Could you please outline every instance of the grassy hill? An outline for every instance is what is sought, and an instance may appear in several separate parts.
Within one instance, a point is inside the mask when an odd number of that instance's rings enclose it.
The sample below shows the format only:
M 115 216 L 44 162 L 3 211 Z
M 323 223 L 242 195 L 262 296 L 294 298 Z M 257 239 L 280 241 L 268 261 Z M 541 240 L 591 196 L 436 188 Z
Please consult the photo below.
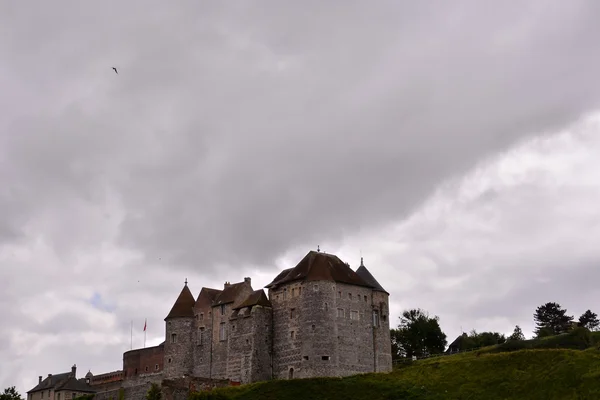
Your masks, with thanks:
M 325 399 L 366 399 L 370 400 L 413 399 L 480 399 L 484 400 L 507 399 L 544 399 L 600 399 L 600 353 L 595 344 L 597 336 L 578 332 L 562 336 L 521 342 L 518 346 L 526 349 L 516 349 L 509 346 L 496 346 L 473 352 L 422 360 L 397 368 L 390 374 L 368 374 L 344 378 L 328 378 L 273 381 L 216 390 L 212 392 L 193 395 L 193 400 L 224 399 L 272 400 Z M 572 349 L 586 347 L 591 342 L 592 347 L 583 350 Z M 570 348 L 555 348 L 563 345 Z

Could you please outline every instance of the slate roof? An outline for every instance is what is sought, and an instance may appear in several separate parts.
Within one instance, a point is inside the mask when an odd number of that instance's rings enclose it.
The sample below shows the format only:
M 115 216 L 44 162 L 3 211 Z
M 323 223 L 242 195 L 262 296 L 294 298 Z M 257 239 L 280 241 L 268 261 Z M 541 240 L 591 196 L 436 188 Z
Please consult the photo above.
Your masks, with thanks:
M 83 392 L 94 393 L 97 391 L 85 382 L 85 378 L 79 379 L 79 380 L 72 376 L 68 378 L 54 388 L 55 391 L 65 390 L 77 392 Z
M 373 286 L 366 282 L 344 262 L 334 255 L 322 252 L 310 251 L 296 266 L 284 274 L 287 270 L 280 273 L 276 279 L 266 286 L 268 288 L 282 284 L 299 280 L 310 281 L 326 280 L 360 286 L 371 287 Z
M 71 375 L 71 371 L 66 373 L 61 373 L 46 377 L 43 381 L 26 393 L 36 392 L 42 390 L 53 389 L 58 383 L 59 385 L 62 381 L 66 381 Z
M 200 292 L 196 301 L 195 309 L 210 308 L 217 297 L 222 291 L 215 289 L 203 287 Z
M 195 304 L 195 300 L 191 292 L 186 283 L 180 294 L 168 315 L 165 319 L 175 318 L 182 317 L 194 317 L 193 309 Z
M 213 306 L 217 306 L 223 304 L 233 303 L 235 301 L 239 294 L 243 289 L 246 282 L 240 282 L 238 283 L 228 285 L 230 286 L 225 287 L 223 291 L 221 291 L 215 299 Z
M 265 307 L 272 307 L 271 303 L 267 297 L 263 289 L 252 292 L 241 304 L 233 309 L 236 310 L 246 307 L 250 307 L 258 305 Z
M 360 267 L 356 270 L 357 275 L 361 277 L 365 282 L 371 286 L 374 290 L 384 292 L 388 294 L 389 296 L 389 294 L 379 283 L 368 270 L 363 264 L 363 261 L 361 257 L 361 263 Z

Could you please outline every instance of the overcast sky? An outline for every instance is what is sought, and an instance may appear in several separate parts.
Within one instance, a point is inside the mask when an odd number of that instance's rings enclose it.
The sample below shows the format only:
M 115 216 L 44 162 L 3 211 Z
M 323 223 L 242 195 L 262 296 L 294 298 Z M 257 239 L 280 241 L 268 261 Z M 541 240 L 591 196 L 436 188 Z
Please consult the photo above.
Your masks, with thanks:
M 470 1 L 278 2 L 116 1 L 56 1 L 48 2 L 0 2 L 0 390 L 14 384 L 23 394 L 37 383 L 37 376 L 64 372 L 77 363 L 79 376 L 121 369 L 123 352 L 130 348 L 130 323 L 134 322 L 133 347 L 142 347 L 144 318 L 148 318 L 148 346 L 163 341 L 165 317 L 187 278 L 194 295 L 204 286 L 217 288 L 250 275 L 255 290 L 268 283 L 281 269 L 292 266 L 317 245 L 357 267 L 362 253 L 366 266 L 390 293 L 393 324 L 405 308 L 420 307 L 438 316 L 450 342 L 463 330 L 493 330 L 509 334 L 517 323 L 530 337 L 535 307 L 556 300 L 577 317 L 588 308 L 599 313 L 600 208 L 600 79 L 599 24 L 600 2 L 570 0 Z

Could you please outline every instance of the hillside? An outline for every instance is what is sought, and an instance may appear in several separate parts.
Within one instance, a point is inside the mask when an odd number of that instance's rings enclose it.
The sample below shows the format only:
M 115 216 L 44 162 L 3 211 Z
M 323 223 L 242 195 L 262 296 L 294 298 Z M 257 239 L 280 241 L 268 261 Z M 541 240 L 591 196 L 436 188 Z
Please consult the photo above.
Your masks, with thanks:
M 504 399 L 600 399 L 600 353 L 595 347 L 585 350 L 559 349 L 540 349 L 505 352 L 482 351 L 422 360 L 396 369 L 391 374 L 369 374 L 340 379 L 330 378 L 266 382 L 232 388 L 220 389 L 211 393 L 195 394 L 192 400 L 211 399 L 285 400 L 310 399 L 363 399 L 367 400 L 388 399 L 481 399 L 485 400 Z

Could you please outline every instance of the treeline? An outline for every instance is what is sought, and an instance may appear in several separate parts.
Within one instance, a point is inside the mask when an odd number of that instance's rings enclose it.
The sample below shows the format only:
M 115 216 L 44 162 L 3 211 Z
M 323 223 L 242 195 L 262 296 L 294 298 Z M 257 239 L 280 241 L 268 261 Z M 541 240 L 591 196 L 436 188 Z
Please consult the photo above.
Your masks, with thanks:
M 461 351 L 516 341 L 527 340 L 518 324 L 509 336 L 498 332 L 478 332 L 474 329 L 468 333 L 464 333 L 449 344 L 447 336 L 441 329 L 438 316 L 430 317 L 427 311 L 420 309 L 411 309 L 404 311 L 400 317 L 400 323 L 396 329 L 391 329 L 392 353 L 393 359 L 406 358 L 420 358 L 447 352 Z M 569 332 L 576 327 L 581 327 L 592 331 L 597 330 L 600 325 L 597 314 L 589 310 L 585 311 L 576 322 L 573 316 L 567 314 L 567 310 L 561 307 L 559 303 L 549 302 L 536 308 L 533 316 L 535 324 L 534 338 L 539 338 L 558 335 Z

